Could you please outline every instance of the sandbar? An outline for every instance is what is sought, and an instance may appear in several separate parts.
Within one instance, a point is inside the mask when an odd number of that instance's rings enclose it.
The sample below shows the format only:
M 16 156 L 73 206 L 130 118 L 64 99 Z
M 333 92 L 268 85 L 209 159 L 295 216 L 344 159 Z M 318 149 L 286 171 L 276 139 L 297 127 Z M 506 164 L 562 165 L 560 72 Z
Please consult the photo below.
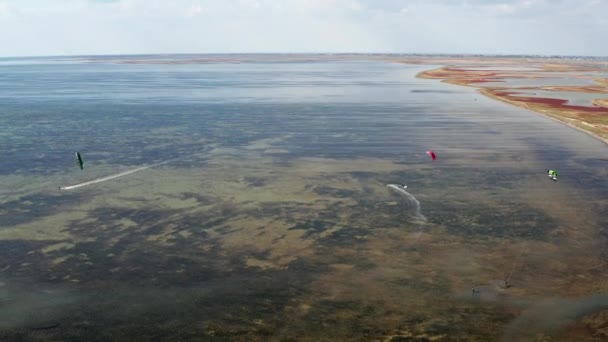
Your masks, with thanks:
M 534 112 L 549 117 L 588 134 L 608 144 L 608 79 L 604 77 L 608 63 L 604 61 L 589 61 L 553 60 L 521 58 L 497 59 L 454 59 L 445 60 L 427 59 L 426 64 L 435 64 L 439 62 L 449 62 L 449 65 L 418 73 L 418 78 L 439 79 L 446 83 L 477 88 L 481 94 Z M 576 94 L 596 94 L 597 98 L 584 105 L 572 103 L 578 99 Z M 533 84 L 537 79 L 539 85 L 521 85 L 522 81 Z M 416 59 L 412 64 L 425 64 Z M 579 83 L 589 83 L 583 86 Z M 406 59 L 403 63 L 410 63 Z

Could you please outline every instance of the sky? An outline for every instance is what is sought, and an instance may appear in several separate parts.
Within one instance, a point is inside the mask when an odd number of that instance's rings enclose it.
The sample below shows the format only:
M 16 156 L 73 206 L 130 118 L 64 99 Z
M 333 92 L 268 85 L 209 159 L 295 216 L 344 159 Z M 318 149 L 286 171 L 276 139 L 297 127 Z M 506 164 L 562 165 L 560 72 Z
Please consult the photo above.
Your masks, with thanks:
M 321 53 L 354 52 L 363 53 L 428 53 L 573 55 L 608 56 L 608 0 L 0 0 L 0 57 L 23 56 L 198 53 L 248 53 L 252 52 Z

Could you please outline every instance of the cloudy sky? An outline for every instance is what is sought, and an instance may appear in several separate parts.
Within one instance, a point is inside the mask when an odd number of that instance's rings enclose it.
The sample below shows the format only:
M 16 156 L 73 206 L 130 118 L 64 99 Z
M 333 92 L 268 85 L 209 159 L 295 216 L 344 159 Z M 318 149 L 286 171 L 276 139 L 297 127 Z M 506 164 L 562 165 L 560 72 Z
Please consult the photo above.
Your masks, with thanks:
M 0 0 L 0 56 L 168 53 L 259 52 L 377 52 L 424 53 L 554 54 L 608 56 L 608 0 Z

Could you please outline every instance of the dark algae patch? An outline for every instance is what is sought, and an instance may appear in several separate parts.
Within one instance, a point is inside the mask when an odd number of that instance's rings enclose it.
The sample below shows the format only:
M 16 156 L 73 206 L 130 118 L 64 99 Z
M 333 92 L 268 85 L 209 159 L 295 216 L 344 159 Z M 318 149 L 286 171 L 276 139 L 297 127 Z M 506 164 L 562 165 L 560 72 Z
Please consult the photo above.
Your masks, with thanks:
M 541 240 L 545 239 L 549 233 L 557 227 L 557 223 L 549 216 L 537 209 L 515 203 L 511 203 L 496 207 L 484 205 L 480 203 L 465 203 L 448 205 L 436 203 L 428 203 L 424 209 L 431 223 L 445 227 L 450 234 L 479 238 L 498 238 L 502 237 Z
M 52 215 L 62 210 L 66 210 L 71 206 L 84 200 L 88 197 L 76 193 L 64 194 L 36 193 L 22 196 L 17 199 L 6 202 L 0 204 L 0 227 L 7 227 L 35 221 L 44 217 Z

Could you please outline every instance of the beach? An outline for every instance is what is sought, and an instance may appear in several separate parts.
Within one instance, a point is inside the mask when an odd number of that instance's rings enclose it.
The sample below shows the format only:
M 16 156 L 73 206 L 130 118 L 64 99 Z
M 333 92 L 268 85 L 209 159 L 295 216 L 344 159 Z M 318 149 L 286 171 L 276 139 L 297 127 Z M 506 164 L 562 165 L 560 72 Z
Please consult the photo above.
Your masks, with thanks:
M 421 72 L 417 77 L 432 79 L 438 79 L 452 84 L 477 88 L 480 93 L 491 98 L 524 108 L 559 121 L 571 127 L 582 131 L 608 144 L 608 81 L 607 76 L 608 62 L 553 61 L 549 62 L 543 59 L 516 58 L 505 60 L 488 59 L 486 60 L 453 59 L 446 61 L 451 65 Z M 583 105 L 577 105 L 570 103 L 582 93 L 598 97 Z M 583 81 L 587 85 L 567 85 L 571 79 Z M 516 84 L 518 80 L 526 80 L 529 85 Z M 531 85 L 538 79 L 538 85 Z M 438 62 L 426 61 L 430 64 Z M 542 91 L 542 95 L 536 94 Z

